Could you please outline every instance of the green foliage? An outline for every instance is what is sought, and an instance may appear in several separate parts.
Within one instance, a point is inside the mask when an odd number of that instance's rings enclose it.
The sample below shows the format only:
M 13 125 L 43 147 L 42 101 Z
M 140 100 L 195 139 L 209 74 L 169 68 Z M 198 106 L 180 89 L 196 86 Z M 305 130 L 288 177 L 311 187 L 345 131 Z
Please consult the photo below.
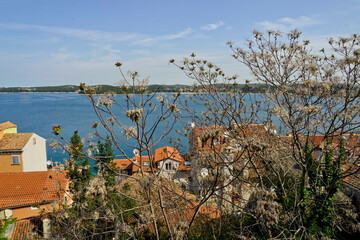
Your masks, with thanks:
M 308 177 L 304 182 L 308 181 L 308 185 L 306 188 L 304 196 L 304 219 L 305 225 L 308 229 L 308 234 L 318 237 L 322 236 L 333 237 L 334 233 L 333 226 L 334 226 L 335 216 L 334 202 L 341 183 L 341 177 L 340 179 L 342 161 L 344 157 L 344 144 L 342 138 L 341 138 L 339 146 L 339 154 L 337 162 L 333 160 L 333 141 L 327 140 L 325 149 L 324 160 L 323 158 L 324 164 L 322 165 L 315 161 L 311 154 L 309 145 L 305 145 L 305 155 L 307 166 L 306 170 Z
M 92 175 L 90 161 L 83 155 L 84 149 L 84 145 L 82 142 L 77 130 L 76 130 L 71 138 L 70 143 L 68 169 L 67 177 L 69 178 L 70 182 L 70 189 L 74 194 L 74 201 L 84 202 L 86 200 L 84 195 L 85 187 L 88 183 Z
M 98 152 L 96 155 L 97 158 L 95 160 L 96 166 L 95 170 L 98 174 L 101 173 L 107 180 L 107 184 L 110 186 L 115 186 L 116 182 L 115 180 L 116 176 L 116 164 L 111 160 L 113 160 L 115 155 L 114 154 L 112 147 L 112 143 L 109 137 L 110 136 L 107 136 L 105 141 L 104 142 L 98 141 L 98 146 L 97 144 Z

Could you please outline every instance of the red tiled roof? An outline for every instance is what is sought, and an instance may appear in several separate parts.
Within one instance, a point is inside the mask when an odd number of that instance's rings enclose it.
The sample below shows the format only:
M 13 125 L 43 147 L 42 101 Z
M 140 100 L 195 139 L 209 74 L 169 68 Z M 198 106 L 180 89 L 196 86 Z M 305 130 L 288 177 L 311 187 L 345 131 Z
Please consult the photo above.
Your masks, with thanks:
M 229 128 L 222 126 L 213 125 L 215 126 L 203 127 L 193 127 L 191 130 L 190 136 L 195 137 L 194 142 L 190 144 L 195 144 L 195 149 L 203 151 L 207 151 L 220 148 L 223 144 Z M 263 124 L 248 124 L 246 125 L 238 125 L 235 127 L 236 129 L 237 136 L 244 138 L 250 137 L 251 138 L 260 138 L 260 139 L 270 132 L 268 128 Z M 214 137 L 205 138 L 203 143 L 201 140 L 202 135 L 208 132 Z M 275 127 L 271 125 L 272 131 Z
M 356 155 L 360 155 L 359 149 L 360 147 L 360 134 L 343 134 L 342 136 L 344 139 L 344 143 L 345 149 L 353 151 Z M 323 148 L 327 144 L 326 141 L 325 135 L 310 135 L 308 138 L 309 142 L 313 144 L 316 147 Z M 340 135 L 334 135 L 332 139 L 332 144 L 333 148 L 337 148 L 339 144 L 340 140 Z M 295 140 L 293 136 L 282 136 L 281 138 L 285 141 L 291 142 Z M 306 136 L 304 135 L 299 135 L 299 139 L 304 145 L 306 141 Z
M 151 172 L 150 161 L 149 156 L 141 156 L 137 155 L 132 159 L 135 163 L 135 161 L 140 165 L 142 162 L 142 170 L 146 172 Z M 138 166 L 134 164 L 133 163 L 132 170 L 133 172 L 137 172 L 139 170 L 139 166 Z M 154 169 L 155 171 L 155 168 Z
M 68 181 L 65 172 L 43 171 L 41 172 L 24 172 L 4 173 L 0 173 L 0 209 L 5 208 L 13 208 L 19 206 L 33 205 L 62 199 L 64 196 Z
M 114 159 L 113 161 L 115 164 L 117 169 L 118 168 L 120 170 L 131 170 L 132 168 L 133 163 L 130 160 L 126 159 Z
M 9 134 L 4 134 L 2 139 L 0 139 L 0 151 L 3 150 L 22 150 L 30 139 L 31 137 L 34 133 L 7 133 Z
M 137 162 L 137 164 L 140 164 L 140 157 L 139 155 L 132 157 L 131 161 L 127 159 L 117 159 L 113 160 L 119 170 L 132 170 L 132 172 L 136 172 L 139 170 L 139 166 L 138 166 L 133 162 Z M 149 158 L 148 156 L 141 156 L 142 166 L 143 171 L 147 172 L 151 172 L 151 170 Z M 156 170 L 155 167 L 154 170 Z
M 12 128 L 18 126 L 14 124 L 9 121 L 6 121 L 8 122 L 0 123 L 0 131 L 10 128 Z
M 349 176 L 344 179 L 343 180 L 343 181 L 352 186 L 355 188 L 360 190 L 360 174 L 358 173 L 354 174 L 353 174 Z
M 151 160 L 150 160 L 149 156 L 144 156 L 136 155 L 131 160 L 125 159 L 117 159 L 113 160 L 117 167 L 121 170 L 132 170 L 132 172 L 136 172 L 139 170 L 139 166 L 138 166 L 133 162 L 137 162 L 137 164 L 140 164 L 140 159 L 142 163 L 142 168 L 144 172 L 151 172 L 151 168 L 150 164 Z M 180 163 L 179 168 L 180 171 L 186 171 L 190 170 L 191 166 L 185 166 L 184 163 L 184 158 L 182 157 L 177 149 L 167 146 L 159 148 L 155 150 L 155 153 L 153 159 L 154 159 L 153 163 L 166 159 L 170 159 L 181 162 Z M 159 170 L 154 166 L 153 170 L 156 171 Z
M 20 240 L 18 239 L 24 240 L 37 239 L 41 237 L 42 222 L 40 218 L 30 218 L 32 219 L 27 219 L 19 221 L 14 223 L 14 227 L 13 232 L 11 236 L 11 240 Z
M 195 213 L 199 203 L 197 202 L 193 202 L 191 201 L 185 206 L 174 211 L 167 213 L 167 217 L 170 225 L 174 226 L 178 225 L 179 222 L 183 222 L 187 224 L 191 221 Z M 209 220 L 219 218 L 221 215 L 221 211 L 215 207 L 213 206 L 209 206 L 201 205 L 199 208 L 198 214 L 195 216 L 197 217 L 201 216 Z M 150 231 L 154 234 L 154 228 L 152 224 L 148 225 Z M 159 220 L 163 220 L 164 216 L 161 214 L 158 219 Z
M 183 162 L 184 160 L 177 149 L 167 146 L 165 146 L 161 148 L 155 150 L 155 162 L 157 162 L 166 159 L 171 159 L 177 161 Z
M 180 163 L 179 166 L 179 171 L 190 171 L 191 170 L 191 166 L 188 166 L 183 163 Z

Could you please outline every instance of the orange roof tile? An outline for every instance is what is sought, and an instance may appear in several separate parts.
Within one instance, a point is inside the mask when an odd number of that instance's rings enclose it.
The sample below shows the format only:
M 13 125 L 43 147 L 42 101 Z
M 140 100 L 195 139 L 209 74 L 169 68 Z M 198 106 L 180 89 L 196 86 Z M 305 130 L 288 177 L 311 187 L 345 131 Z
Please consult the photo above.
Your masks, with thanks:
M 343 181 L 352 186 L 355 188 L 360 189 L 360 174 L 358 173 L 350 175 L 344 179 L 343 180 Z
M 22 206 L 38 204 L 45 202 L 49 202 L 61 199 L 64 197 L 66 187 L 67 187 L 68 180 L 65 172 L 44 171 L 40 172 L 24 172 L 4 173 L 0 173 L 0 209 L 5 208 L 13 208 L 18 206 Z
M 166 159 L 171 159 L 177 161 L 183 162 L 184 161 L 183 157 L 182 157 L 177 149 L 168 146 L 164 146 L 164 147 L 156 149 L 155 152 L 155 162 L 157 162 Z
M 135 163 L 135 161 L 140 165 L 142 162 L 142 170 L 146 172 L 151 172 L 150 161 L 149 156 L 141 156 L 137 155 L 132 159 Z M 134 164 L 133 163 L 132 170 L 133 172 L 137 172 L 139 170 L 139 166 L 138 166 Z M 156 168 L 153 169 L 156 170 Z
M 230 128 L 222 126 L 214 125 L 207 127 L 194 127 L 191 129 L 190 138 L 195 136 L 195 142 L 192 143 L 197 150 L 207 151 L 220 148 L 224 144 L 226 137 Z M 265 133 L 271 133 L 270 130 L 274 130 L 274 126 L 272 125 L 269 127 L 272 129 L 268 129 L 264 124 L 249 124 L 245 125 L 237 125 L 236 128 L 237 136 L 244 138 L 257 138 L 261 139 L 268 134 Z M 204 138 L 204 142 L 201 141 L 202 134 L 212 133 L 210 135 L 215 137 Z
M 344 142 L 345 149 L 353 151 L 356 155 L 360 155 L 359 149 L 360 147 L 360 134 L 343 134 Z M 313 144 L 315 147 L 322 148 L 326 145 L 326 141 L 325 135 L 310 135 L 308 138 L 309 142 Z M 340 140 L 340 135 L 334 135 L 332 139 L 332 144 L 333 148 L 337 148 L 339 144 Z M 295 140 L 293 136 L 282 136 L 281 138 L 285 141 L 291 142 Z M 307 137 L 304 135 L 299 135 L 299 140 L 303 142 L 303 144 L 305 144 Z
M 170 225 L 175 226 L 180 222 L 184 222 L 188 224 L 192 219 L 194 215 L 199 204 L 198 202 L 190 201 L 186 206 L 179 208 L 174 211 L 167 213 L 167 217 L 170 224 Z M 196 216 L 197 217 L 201 216 L 209 220 L 219 218 L 221 215 L 221 211 L 215 207 L 213 206 L 205 206 L 204 204 L 199 207 L 199 210 Z M 150 231 L 154 233 L 154 229 L 152 224 L 148 225 Z M 164 218 L 163 213 L 159 215 L 158 220 L 163 220 Z
M 166 159 L 170 159 L 181 162 L 179 170 L 181 171 L 185 171 L 190 170 L 189 166 L 185 166 L 184 163 L 184 158 L 182 157 L 177 149 L 168 146 L 164 146 L 166 147 L 159 148 L 155 150 L 155 153 L 153 159 L 155 160 L 153 161 L 150 160 L 149 156 L 147 156 L 141 155 L 143 156 L 138 155 L 134 156 L 131 160 L 125 159 L 117 159 L 113 160 L 117 167 L 121 170 L 132 170 L 133 173 L 138 171 L 140 167 L 135 164 L 135 162 L 140 165 L 140 162 L 142 162 L 142 170 L 145 172 L 151 172 L 151 165 L 150 167 L 151 162 L 157 162 Z M 153 164 L 153 170 L 156 171 L 158 170 Z
M 0 131 L 10 128 L 16 127 L 18 126 L 14 124 L 9 121 L 2 123 L 0 123 Z
M 118 168 L 120 170 L 131 170 L 132 168 L 133 163 L 130 160 L 126 159 L 115 159 L 112 161 L 116 164 L 116 168 Z
M 7 133 L 9 134 L 4 134 L 2 139 L 0 141 L 0 151 L 3 150 L 22 150 L 30 139 L 31 137 L 34 133 Z
M 185 165 L 184 163 L 180 163 L 182 164 L 179 164 L 179 171 L 190 171 L 191 170 L 191 166 Z
M 140 164 L 140 157 L 138 154 L 131 159 L 131 161 L 127 159 L 117 159 L 113 160 L 116 165 L 119 169 L 120 170 L 132 170 L 132 172 L 136 172 L 139 170 L 139 166 L 133 163 L 135 162 L 138 164 Z M 143 171 L 147 172 L 151 172 L 150 161 L 148 156 L 141 156 L 142 166 Z M 156 170 L 155 167 L 154 170 Z
M 21 239 L 24 240 L 37 239 L 41 237 L 42 224 L 43 224 L 40 218 L 36 217 L 36 218 L 27 219 L 15 222 L 13 232 L 11 236 L 11 240 L 17 240 Z

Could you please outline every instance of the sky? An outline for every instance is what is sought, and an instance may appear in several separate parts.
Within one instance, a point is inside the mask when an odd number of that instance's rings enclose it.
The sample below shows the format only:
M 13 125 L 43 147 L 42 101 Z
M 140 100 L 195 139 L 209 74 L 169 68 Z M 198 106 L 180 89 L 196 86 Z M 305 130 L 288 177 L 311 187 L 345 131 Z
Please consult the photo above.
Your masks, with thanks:
M 302 38 L 310 41 L 314 50 L 327 46 L 327 42 L 330 37 L 348 36 L 360 30 L 360 0 L 325 1 L 321 0 L 284 1 L 280 0 L 221 0 L 190 0 L 175 1 L 167 0 L 5 0 L 0 0 L 0 87 L 10 87 L 51 86 L 71 84 L 76 85 L 83 82 L 89 85 L 102 84 L 116 85 L 121 81 L 121 77 L 114 64 L 121 61 L 123 71 L 138 71 L 141 78 L 149 77 L 151 84 L 192 84 L 193 80 L 187 78 L 179 69 L 168 63 L 171 58 L 180 61 L 194 52 L 199 58 L 206 59 L 219 66 L 229 75 L 238 74 L 241 83 L 248 77 L 248 71 L 231 57 L 231 52 L 226 42 L 231 41 L 240 47 L 246 47 L 246 39 L 251 39 L 252 31 L 280 30 L 286 33 L 296 28 L 303 33 Z

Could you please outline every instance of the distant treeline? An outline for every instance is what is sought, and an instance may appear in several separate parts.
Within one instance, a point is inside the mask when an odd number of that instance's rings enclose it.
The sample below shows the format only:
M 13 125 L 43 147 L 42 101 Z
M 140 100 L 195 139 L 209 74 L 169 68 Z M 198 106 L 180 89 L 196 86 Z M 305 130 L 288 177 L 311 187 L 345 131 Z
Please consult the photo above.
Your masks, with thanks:
M 64 85 L 62 86 L 53 86 L 31 87 L 0 87 L 0 93 L 8 93 L 31 92 L 57 92 L 80 93 L 84 93 L 79 90 L 79 86 L 73 85 Z M 258 93 L 271 92 L 275 90 L 274 87 L 270 87 L 263 84 L 231 84 L 227 85 L 221 84 L 216 84 L 208 87 L 215 88 L 222 92 L 235 91 L 241 90 L 244 93 Z M 188 85 L 182 85 L 178 84 L 174 85 L 163 85 L 153 84 L 146 87 L 149 92 L 180 92 L 197 92 L 199 87 L 196 87 Z M 132 93 L 133 89 L 121 87 L 122 86 L 102 85 L 95 85 L 90 87 L 92 93 L 100 94 L 108 92 L 112 92 L 116 94 Z M 346 86 L 340 84 L 332 88 L 332 94 L 336 94 L 340 90 L 345 88 Z M 317 95 L 316 94 L 319 90 L 319 86 L 313 86 L 313 94 Z M 292 92 L 297 88 L 302 86 L 294 85 L 287 91 Z M 135 91 L 136 94 L 140 93 L 142 88 L 136 86 Z M 358 87 L 356 91 L 360 91 Z
M 7 93 L 32 92 L 67 92 L 80 93 L 79 86 L 73 85 L 64 85 L 62 86 L 52 86 L 30 87 L 0 87 L 0 92 Z M 197 90 L 192 86 L 175 84 L 177 85 L 160 85 L 155 84 L 147 86 L 147 89 L 151 92 L 179 92 L 177 91 L 186 92 L 194 92 Z M 218 84 L 220 85 L 215 85 L 216 88 L 226 91 L 230 88 L 242 89 L 245 92 L 257 93 L 261 93 L 265 89 L 265 85 L 259 84 L 249 84 L 247 85 L 243 84 L 239 84 L 235 86 L 229 86 L 231 85 L 226 86 Z M 103 85 L 95 85 L 97 86 L 92 86 L 96 93 L 100 94 L 107 92 L 112 92 L 118 94 L 124 94 L 124 88 L 119 86 Z M 134 92 L 138 93 L 138 89 Z M 126 90 L 129 92 L 129 89 Z

